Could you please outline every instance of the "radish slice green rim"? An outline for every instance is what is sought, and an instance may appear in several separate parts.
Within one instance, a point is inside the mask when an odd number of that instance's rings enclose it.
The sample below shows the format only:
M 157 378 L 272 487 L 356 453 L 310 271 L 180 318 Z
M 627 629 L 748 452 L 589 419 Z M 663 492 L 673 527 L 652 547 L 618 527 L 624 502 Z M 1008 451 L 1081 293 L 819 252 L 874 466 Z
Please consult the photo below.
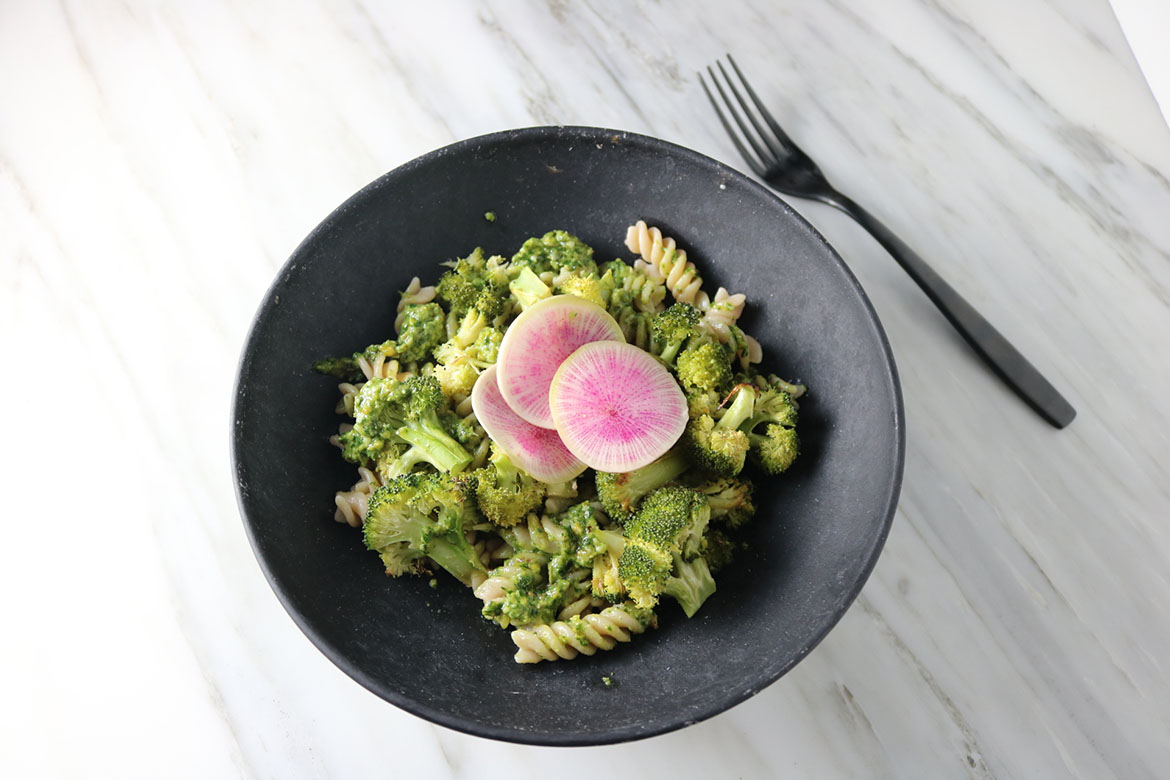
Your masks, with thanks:
M 600 471 L 623 473 L 645 466 L 667 452 L 683 434 L 688 419 L 686 399 L 677 382 L 661 362 L 639 347 L 615 341 L 598 341 L 581 346 L 563 362 L 554 377 L 550 390 L 550 407 L 561 438 L 570 452 L 590 467 Z
M 549 390 L 554 376 L 561 363 L 583 344 L 599 341 L 625 342 L 619 323 L 600 306 L 573 295 L 557 295 L 538 302 L 521 313 L 509 326 L 503 337 L 497 359 L 499 388 L 505 400 L 520 418 L 536 426 L 552 429 L 556 427 L 549 405 Z
M 534 426 L 518 416 L 507 403 L 500 392 L 497 380 L 498 365 L 492 365 L 482 372 L 474 385 L 471 397 L 472 408 L 477 420 L 495 444 L 505 452 L 516 466 L 542 482 L 550 483 L 563 482 L 577 478 L 587 467 L 567 449 L 556 430 Z

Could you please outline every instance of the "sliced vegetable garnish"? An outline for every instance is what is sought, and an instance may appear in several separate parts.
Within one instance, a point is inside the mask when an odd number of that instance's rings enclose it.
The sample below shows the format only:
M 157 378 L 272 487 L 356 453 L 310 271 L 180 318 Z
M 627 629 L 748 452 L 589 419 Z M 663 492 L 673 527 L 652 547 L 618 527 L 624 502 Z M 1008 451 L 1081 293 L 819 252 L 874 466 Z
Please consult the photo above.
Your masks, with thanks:
M 670 449 L 682 435 L 688 419 L 686 399 L 674 378 L 656 358 L 638 347 L 615 341 L 597 341 L 582 346 L 563 362 L 554 377 L 550 391 L 550 408 L 562 440 L 569 451 L 590 467 L 605 472 L 628 472 L 649 464 Z
M 511 459 L 514 465 L 541 481 L 551 483 L 568 481 L 580 475 L 587 467 L 567 449 L 556 430 L 535 426 L 519 417 L 502 397 L 497 381 L 499 365 L 492 365 L 481 373 L 473 389 L 471 398 L 473 411 L 480 424 L 491 438 Z

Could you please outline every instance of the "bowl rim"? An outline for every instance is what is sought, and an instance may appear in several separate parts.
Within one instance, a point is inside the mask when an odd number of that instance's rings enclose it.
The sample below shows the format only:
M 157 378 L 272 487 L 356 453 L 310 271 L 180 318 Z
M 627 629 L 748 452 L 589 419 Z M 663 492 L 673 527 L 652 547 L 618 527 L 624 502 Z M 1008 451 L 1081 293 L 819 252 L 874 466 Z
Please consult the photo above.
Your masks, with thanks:
M 906 440 L 904 403 L 898 371 L 890 343 L 872 302 L 845 261 L 817 229 L 778 194 L 746 174 L 707 155 L 669 141 L 630 131 L 578 125 L 539 125 L 497 131 L 461 140 L 432 150 L 383 173 L 344 200 L 304 237 L 277 271 L 254 314 L 242 346 L 233 383 L 230 456 L 237 505 L 251 549 L 271 589 L 288 615 L 314 646 L 337 667 L 366 690 L 402 710 L 430 722 L 468 735 L 525 745 L 579 747 L 625 743 L 672 732 L 729 711 L 779 680 L 821 643 L 849 609 L 868 580 L 883 549 L 897 509 L 904 473 Z M 842 272 L 867 315 L 868 324 L 877 336 L 887 368 L 882 378 L 892 395 L 894 410 L 891 423 L 895 437 L 894 466 L 886 497 L 880 529 L 852 587 L 839 598 L 832 615 L 802 649 L 760 683 L 687 717 L 643 728 L 635 724 L 587 733 L 537 733 L 484 723 L 431 708 L 380 683 L 342 653 L 335 651 L 295 606 L 287 584 L 276 574 L 263 554 L 247 506 L 247 483 L 241 460 L 241 407 L 247 390 L 242 381 L 254 358 L 253 349 L 257 330 L 284 282 L 308 249 L 329 232 L 340 218 L 370 195 L 400 177 L 439 158 L 484 145 L 562 140 L 568 138 L 597 142 L 620 139 L 620 143 L 642 146 L 655 153 L 684 158 L 694 165 L 734 179 L 767 200 L 772 200 L 803 230 L 824 249 Z

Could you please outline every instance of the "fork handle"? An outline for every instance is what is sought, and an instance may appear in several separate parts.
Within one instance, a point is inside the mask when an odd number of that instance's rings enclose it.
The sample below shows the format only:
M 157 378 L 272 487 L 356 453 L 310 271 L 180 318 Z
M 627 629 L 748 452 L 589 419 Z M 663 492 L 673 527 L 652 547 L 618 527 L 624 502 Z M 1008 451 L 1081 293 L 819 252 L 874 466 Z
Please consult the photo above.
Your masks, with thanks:
M 872 214 L 845 196 L 835 193 L 827 202 L 849 215 L 871 234 L 896 260 L 974 350 L 1013 391 L 1048 422 L 1057 428 L 1064 428 L 1075 418 L 1076 412 L 1069 402 L 1046 380 L 1034 366 L 971 305 L 904 242 Z

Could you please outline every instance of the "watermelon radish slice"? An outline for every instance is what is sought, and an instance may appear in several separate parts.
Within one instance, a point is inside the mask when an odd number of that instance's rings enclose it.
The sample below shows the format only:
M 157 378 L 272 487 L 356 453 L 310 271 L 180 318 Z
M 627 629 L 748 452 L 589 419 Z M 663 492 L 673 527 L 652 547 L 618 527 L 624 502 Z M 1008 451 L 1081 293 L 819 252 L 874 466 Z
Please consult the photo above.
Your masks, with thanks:
M 514 412 L 501 395 L 497 381 L 498 364 L 489 367 L 480 374 L 473 388 L 471 398 L 473 411 L 476 418 L 489 436 L 509 457 L 516 466 L 540 481 L 552 483 L 571 480 L 583 472 L 587 467 L 566 448 L 556 430 L 537 427 L 523 420 Z
M 599 471 L 623 473 L 645 466 L 667 452 L 682 435 L 688 420 L 687 402 L 677 382 L 660 361 L 639 347 L 614 341 L 598 341 L 582 346 L 563 362 L 554 377 L 550 390 L 550 406 L 560 436 L 568 450 L 587 465 Z
M 556 427 L 548 402 L 549 389 L 554 375 L 564 359 L 584 344 L 603 340 L 624 342 L 624 336 L 617 322 L 602 307 L 574 295 L 558 295 L 544 299 L 524 310 L 509 326 L 502 340 L 497 359 L 499 388 L 508 404 L 520 418 L 536 426 L 551 429 Z

